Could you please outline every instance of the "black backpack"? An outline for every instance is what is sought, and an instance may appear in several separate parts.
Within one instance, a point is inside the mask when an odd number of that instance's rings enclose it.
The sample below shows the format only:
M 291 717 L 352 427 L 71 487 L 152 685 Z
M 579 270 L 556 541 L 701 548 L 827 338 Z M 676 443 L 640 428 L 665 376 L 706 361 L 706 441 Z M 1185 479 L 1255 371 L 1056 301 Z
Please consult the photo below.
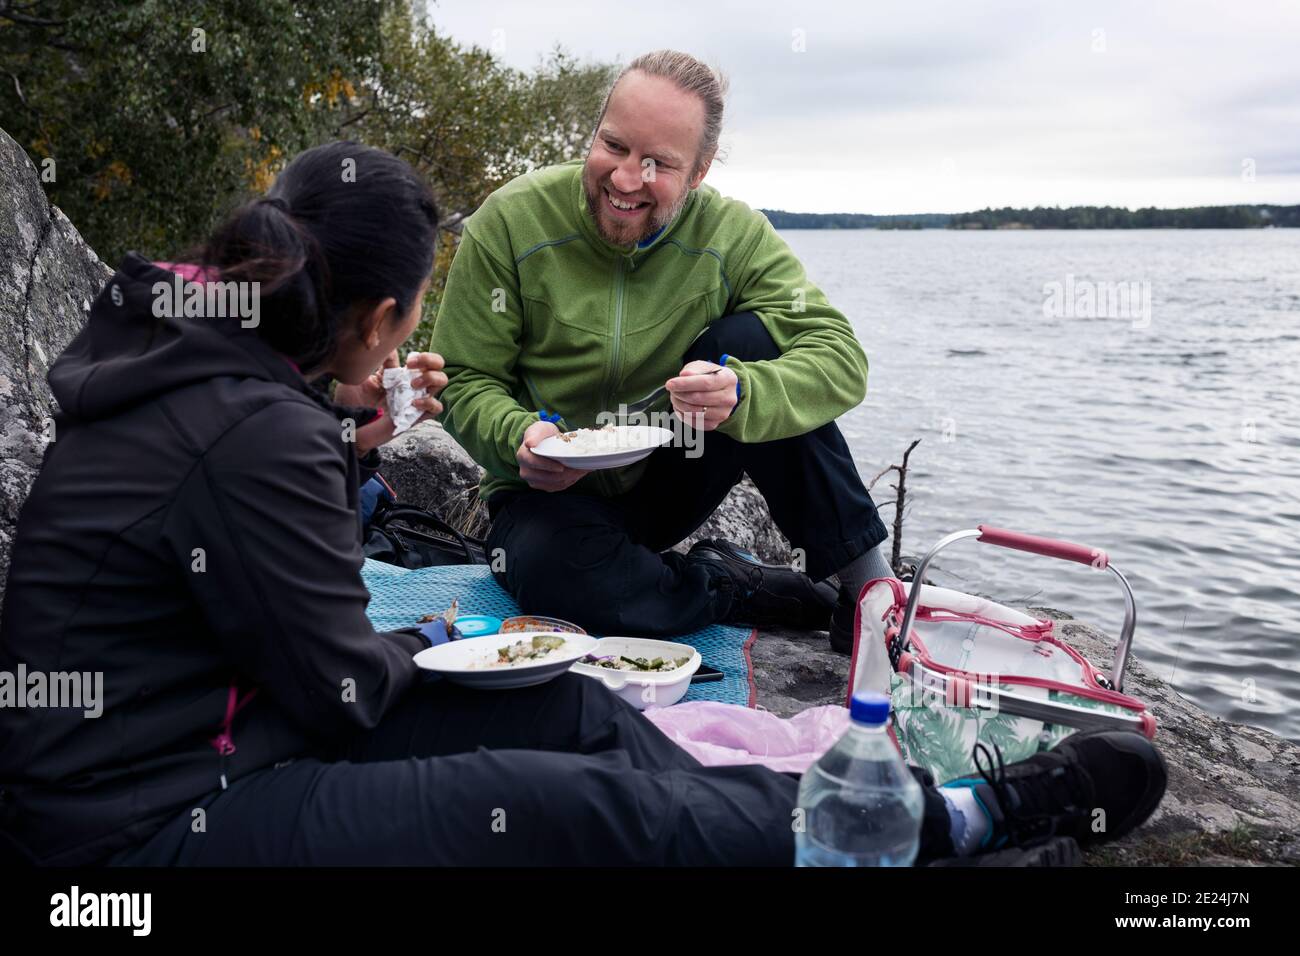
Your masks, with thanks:
M 405 568 L 489 563 L 483 540 L 462 534 L 438 516 L 422 509 L 381 498 L 374 510 L 367 528 L 363 551 L 366 557 Z

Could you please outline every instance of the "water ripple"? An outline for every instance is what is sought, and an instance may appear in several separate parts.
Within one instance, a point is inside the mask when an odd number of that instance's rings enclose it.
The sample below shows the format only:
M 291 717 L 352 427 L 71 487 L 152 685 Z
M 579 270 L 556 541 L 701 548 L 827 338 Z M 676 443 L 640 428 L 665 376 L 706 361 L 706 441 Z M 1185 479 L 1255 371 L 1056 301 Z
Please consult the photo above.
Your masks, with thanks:
M 1186 696 L 1215 713 L 1300 739 L 1300 426 L 1300 230 L 960 233 L 935 230 L 905 235 L 872 231 L 784 231 L 811 277 L 852 321 L 872 363 L 868 402 L 839 419 L 862 473 L 870 476 L 895 461 L 916 437 L 903 551 L 914 555 L 948 532 L 984 521 L 1103 546 L 1131 580 L 1140 610 L 1135 652 Z M 1123 607 L 1112 578 L 1043 559 L 963 543 L 945 553 L 943 573 L 956 587 L 1057 606 L 1117 634 Z M 1127 318 L 1068 319 L 1042 316 L 1042 287 L 1069 275 L 1095 282 L 1150 282 L 1154 293 L 1149 324 Z

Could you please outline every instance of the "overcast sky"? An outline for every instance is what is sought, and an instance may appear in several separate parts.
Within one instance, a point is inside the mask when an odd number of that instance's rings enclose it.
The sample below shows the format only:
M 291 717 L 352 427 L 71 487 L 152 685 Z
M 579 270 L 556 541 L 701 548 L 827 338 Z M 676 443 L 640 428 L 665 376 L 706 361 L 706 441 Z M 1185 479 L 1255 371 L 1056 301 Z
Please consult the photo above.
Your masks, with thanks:
M 722 144 L 728 156 L 709 173 L 710 184 L 757 207 L 820 212 L 956 212 L 991 206 L 1071 205 L 1174 206 L 1264 202 L 1300 203 L 1300 0 L 1093 0 L 1085 4 L 991 0 L 799 0 L 795 2 L 672 0 L 615 3 L 590 0 L 440 0 L 428 9 L 438 31 L 460 42 L 495 49 L 512 67 L 529 68 L 557 42 L 579 57 L 626 63 L 639 53 L 662 47 L 682 49 L 723 68 L 732 81 Z

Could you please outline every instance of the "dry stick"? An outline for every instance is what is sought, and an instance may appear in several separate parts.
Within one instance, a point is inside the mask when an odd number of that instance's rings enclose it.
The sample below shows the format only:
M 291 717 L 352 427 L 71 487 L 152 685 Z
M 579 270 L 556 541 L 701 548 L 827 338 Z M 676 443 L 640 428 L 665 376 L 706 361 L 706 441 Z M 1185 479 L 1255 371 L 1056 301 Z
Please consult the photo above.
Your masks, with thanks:
M 916 439 L 910 444 L 903 457 L 901 465 L 897 464 L 888 466 L 875 476 L 868 486 L 868 490 L 874 487 L 877 481 L 890 471 L 896 471 L 898 475 L 898 484 L 890 486 L 896 491 L 895 510 L 891 562 L 891 569 L 895 575 L 901 574 L 901 546 L 905 499 L 905 482 L 909 456 L 922 439 Z
M 482 537 L 490 527 L 486 506 L 479 498 L 477 483 L 454 498 L 446 510 L 444 520 L 462 534 L 472 537 Z

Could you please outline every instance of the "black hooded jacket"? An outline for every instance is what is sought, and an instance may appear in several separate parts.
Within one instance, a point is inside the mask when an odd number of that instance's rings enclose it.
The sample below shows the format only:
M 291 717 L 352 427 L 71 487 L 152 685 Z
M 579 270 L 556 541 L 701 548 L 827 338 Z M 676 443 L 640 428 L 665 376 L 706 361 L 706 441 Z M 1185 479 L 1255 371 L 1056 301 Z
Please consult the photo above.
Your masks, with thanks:
M 416 633 L 375 633 L 367 618 L 357 513 L 358 461 L 337 411 L 313 390 L 295 368 L 236 318 L 155 318 L 153 286 L 173 276 L 132 253 L 99 295 L 84 328 L 50 370 L 49 379 L 61 409 L 43 467 L 19 518 L 0 629 L 0 673 L 102 673 L 102 715 L 88 718 L 85 708 L 0 706 L 0 829 L 42 864 L 91 864 L 151 835 L 165 821 L 229 781 L 289 758 L 314 753 L 356 730 L 373 727 L 416 679 L 412 655 L 427 645 Z M 240 704 L 225 738 L 220 737 L 237 698 Z

